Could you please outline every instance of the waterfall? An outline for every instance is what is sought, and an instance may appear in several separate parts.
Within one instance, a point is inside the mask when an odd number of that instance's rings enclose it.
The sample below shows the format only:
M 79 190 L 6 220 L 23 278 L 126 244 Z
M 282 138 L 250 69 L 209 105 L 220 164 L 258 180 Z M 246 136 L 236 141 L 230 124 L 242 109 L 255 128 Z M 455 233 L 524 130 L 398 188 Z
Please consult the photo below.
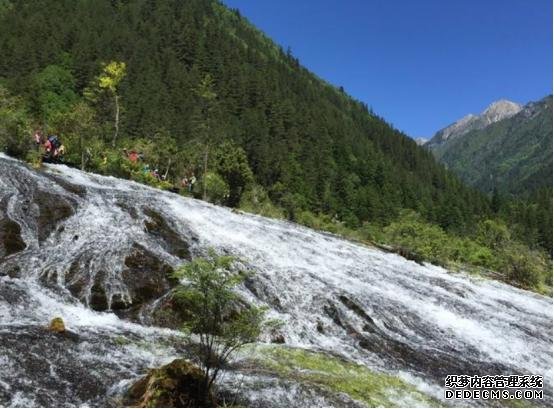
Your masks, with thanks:
M 286 345 L 331 353 L 379 372 L 395 375 L 439 399 L 446 374 L 542 374 L 546 382 L 545 403 L 552 404 L 552 299 L 499 282 L 451 272 L 430 264 L 420 265 L 396 255 L 293 224 L 238 212 L 124 180 L 87 173 L 61 165 L 49 165 L 40 173 L 6 156 L 0 156 L 0 281 L 0 406 L 29 406 L 116 405 L 121 391 L 150 367 L 166 363 L 180 355 L 185 347 L 177 330 L 162 328 L 152 315 L 172 287 L 167 272 L 194 257 L 205 255 L 209 249 L 238 257 L 247 268 L 255 273 L 238 290 L 246 301 L 269 307 L 269 314 L 283 323 L 280 334 Z M 62 316 L 74 337 L 61 338 L 43 329 L 54 316 Z M 304 404 L 325 404 L 310 394 Z

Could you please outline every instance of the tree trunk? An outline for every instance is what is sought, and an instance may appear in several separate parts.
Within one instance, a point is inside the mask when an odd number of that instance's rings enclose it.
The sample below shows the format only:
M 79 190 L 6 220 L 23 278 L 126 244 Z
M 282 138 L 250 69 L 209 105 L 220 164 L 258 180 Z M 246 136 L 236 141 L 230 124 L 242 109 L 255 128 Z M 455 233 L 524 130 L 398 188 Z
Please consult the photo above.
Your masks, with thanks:
M 208 163 L 209 145 L 206 145 L 204 155 L 204 164 L 202 184 L 203 190 L 203 200 L 206 201 L 207 199 L 206 183 L 206 179 Z
M 114 95 L 115 99 L 115 131 L 113 140 L 112 145 L 115 148 L 119 130 L 119 116 L 120 112 L 119 101 L 119 96 L 116 94 Z
M 169 159 L 168 162 L 165 174 L 164 175 L 164 180 L 167 180 L 167 177 L 170 169 L 171 163 L 171 159 Z

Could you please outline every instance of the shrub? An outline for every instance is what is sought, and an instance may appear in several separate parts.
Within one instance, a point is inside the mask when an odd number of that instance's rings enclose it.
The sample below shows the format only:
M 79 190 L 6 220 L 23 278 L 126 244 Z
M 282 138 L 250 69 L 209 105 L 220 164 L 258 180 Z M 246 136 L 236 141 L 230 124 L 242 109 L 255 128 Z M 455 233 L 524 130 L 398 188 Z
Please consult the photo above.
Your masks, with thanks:
M 38 149 L 32 149 L 27 152 L 27 153 L 25 157 L 26 162 L 27 162 L 33 166 L 33 168 L 38 169 L 42 166 L 42 159 L 43 155 L 41 151 Z
M 296 217 L 297 224 L 298 223 L 308 227 L 315 229 L 320 229 L 321 227 L 319 221 L 313 213 L 307 210 L 306 210 L 299 212 Z
M 463 240 L 465 253 L 461 258 L 461 260 L 470 264 L 482 266 L 488 268 L 495 268 L 496 262 L 493 252 L 490 249 L 480 245 L 468 239 L 467 240 Z
M 510 239 L 510 234 L 508 229 L 506 225 L 502 222 L 488 219 L 480 222 L 477 229 L 477 240 L 482 244 L 490 248 L 495 249 L 499 249 L 503 247 Z
M 524 245 L 512 243 L 503 250 L 503 258 L 504 272 L 509 280 L 514 281 L 527 288 L 535 288 L 544 282 L 544 278 L 546 274 L 547 264 L 538 252 L 529 249 Z
M 30 122 L 27 114 L 20 99 L 10 96 L 7 90 L 0 86 L 0 149 L 12 156 L 20 158 L 24 158 L 29 150 L 34 146 L 31 138 Z
M 229 195 L 230 191 L 228 184 L 224 181 L 222 177 L 217 174 L 212 172 L 208 172 L 204 177 L 201 183 L 205 184 L 207 199 L 209 201 L 216 204 L 221 204 L 226 200 Z
M 110 175 L 123 178 L 130 178 L 131 174 L 129 170 L 128 163 L 129 162 L 118 150 L 105 148 L 101 155 L 102 159 L 98 165 L 98 169 L 104 174 Z
M 192 352 L 204 375 L 202 386 L 202 392 L 207 403 L 212 387 L 220 372 L 232 357 L 234 353 L 245 345 L 256 341 L 264 328 L 269 322 L 265 321 L 265 310 L 249 305 L 245 305 L 233 289 L 245 279 L 245 274 L 235 271 L 233 257 L 227 256 L 218 257 L 212 250 L 207 258 L 199 258 L 183 266 L 174 273 L 175 279 L 185 279 L 185 283 L 176 290 L 175 297 L 183 301 L 187 306 L 188 318 L 183 328 L 187 335 L 196 334 L 199 338 L 199 345 Z M 241 306 L 237 312 L 237 305 Z
M 388 226 L 383 230 L 385 242 L 401 248 L 405 251 L 409 251 L 415 257 L 429 261 L 437 264 L 444 265 L 452 258 L 451 249 L 449 246 L 450 237 L 438 226 L 427 223 L 416 213 L 412 211 L 402 211 L 399 219 Z
M 138 170 L 133 170 L 131 173 L 131 179 L 140 183 L 146 184 L 147 185 L 156 187 L 159 182 L 158 179 L 151 174 L 150 171 L 146 171 L 142 169 L 136 169 Z
M 308 205 L 307 201 L 305 197 L 297 193 L 285 193 L 280 200 L 279 203 L 284 209 L 286 213 L 286 217 L 290 220 L 297 221 L 298 214 L 303 210 L 307 209 Z
M 58 115 L 67 113 L 78 99 L 78 97 L 74 90 L 75 84 L 75 80 L 71 72 L 68 68 L 58 65 L 49 65 L 33 77 L 31 82 L 31 86 L 34 97 L 33 99 L 34 107 L 41 117 L 50 122 Z
M 273 204 L 264 188 L 262 186 L 255 184 L 242 195 L 239 207 L 242 210 L 268 217 L 280 219 L 284 217 L 284 213 L 282 209 Z
M 229 193 L 226 204 L 232 207 L 238 206 L 243 192 L 253 183 L 254 179 L 253 173 L 248 164 L 248 160 L 246 154 L 242 148 L 230 142 L 225 142 L 217 148 L 215 157 L 217 173 L 222 177 L 229 187 Z

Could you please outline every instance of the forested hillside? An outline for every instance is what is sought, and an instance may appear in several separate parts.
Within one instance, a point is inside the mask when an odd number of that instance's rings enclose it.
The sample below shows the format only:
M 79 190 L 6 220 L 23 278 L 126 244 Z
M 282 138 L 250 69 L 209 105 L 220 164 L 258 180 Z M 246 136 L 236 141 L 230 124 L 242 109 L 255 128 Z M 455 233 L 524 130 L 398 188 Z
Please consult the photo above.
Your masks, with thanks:
M 455 138 L 451 138 L 441 144 L 427 144 L 437 159 L 445 164 L 450 170 L 458 175 L 467 183 L 492 197 L 494 210 L 505 218 L 518 226 L 519 236 L 527 240 L 538 242 L 549 252 L 552 247 L 552 95 L 538 101 L 529 103 L 516 113 L 479 129 L 475 129 Z
M 198 97 L 195 90 L 207 74 L 211 75 L 217 99 L 210 132 L 220 140 L 230 139 L 244 149 L 257 182 L 267 189 L 275 201 L 286 201 L 287 205 L 335 214 L 353 226 L 367 220 L 389 221 L 402 208 L 418 209 L 435 221 L 453 220 L 461 225 L 487 210 L 486 200 L 464 187 L 433 161 L 431 156 L 360 103 L 309 73 L 290 52 L 283 51 L 239 16 L 213 1 L 71 1 L 49 2 L 34 0 L 4 6 L 0 35 L 0 75 L 11 92 L 28 100 L 32 114 L 48 127 L 59 128 L 56 117 L 60 111 L 68 110 L 100 72 L 102 62 L 114 60 L 126 62 L 127 74 L 120 85 L 121 117 L 120 134 L 129 139 L 148 138 L 159 144 L 166 138 L 174 139 L 177 150 L 185 149 L 202 137 L 195 121 L 199 116 Z M 107 103 L 94 119 L 104 127 L 93 131 L 90 137 L 111 141 L 111 106 Z M 170 169 L 171 176 L 179 176 L 181 163 Z M 70 152 L 76 152 L 77 146 L 68 146 Z
M 482 129 L 471 131 L 461 137 L 453 139 L 433 150 L 436 156 L 467 183 L 480 189 L 485 192 L 492 192 L 495 188 L 503 194 L 522 195 L 532 193 L 541 187 L 552 187 L 552 95 L 539 101 L 530 103 L 515 115 L 492 124 Z
M 123 177 L 168 188 L 177 186 L 183 177 L 195 174 L 200 181 L 191 194 L 222 204 L 288 218 L 324 230 L 338 225 L 364 233 L 365 237 L 405 246 L 434 263 L 454 260 L 499 269 L 514 264 L 493 248 L 489 236 L 499 229 L 504 240 L 535 249 L 543 245 L 535 225 L 514 225 L 507 219 L 501 220 L 487 196 L 465 185 L 455 176 L 434 160 L 433 155 L 387 123 L 364 104 L 349 97 L 342 88 L 332 86 L 305 69 L 291 51 L 280 48 L 239 14 L 212 0 L 122 1 L 97 0 L 23 1 L 0 1 L 0 142 L 9 154 L 41 162 L 31 138 L 34 129 L 42 129 L 45 134 L 58 133 L 66 149 L 65 162 L 91 171 Z M 544 279 L 544 267 L 526 259 L 524 270 L 538 271 L 532 284 Z M 141 153 L 139 163 L 129 160 L 123 148 Z M 146 165 L 159 169 L 160 181 L 143 170 Z M 533 239 L 528 240 L 522 231 L 533 230 Z M 494 224 L 482 224 L 495 217 Z

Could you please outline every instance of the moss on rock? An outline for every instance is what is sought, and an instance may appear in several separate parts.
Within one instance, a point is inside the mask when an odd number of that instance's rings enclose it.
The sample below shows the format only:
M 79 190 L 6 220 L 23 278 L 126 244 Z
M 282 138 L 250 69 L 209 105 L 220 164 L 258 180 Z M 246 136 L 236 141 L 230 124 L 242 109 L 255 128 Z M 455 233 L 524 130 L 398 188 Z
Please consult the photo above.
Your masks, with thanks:
M 60 317 L 56 317 L 51 320 L 51 321 L 49 325 L 49 330 L 56 333 L 61 333 L 65 332 L 65 325 L 63 319 Z
M 265 346 L 258 350 L 255 360 L 258 366 L 275 373 L 280 377 L 296 380 L 303 383 L 311 383 L 335 393 L 343 393 L 369 407 L 434 407 L 441 406 L 440 402 L 426 395 L 397 377 L 372 371 L 366 367 L 328 354 L 295 348 L 272 346 Z
M 206 407 L 215 406 L 215 401 L 210 396 L 206 402 L 203 393 L 203 373 L 198 367 L 183 359 L 177 359 L 162 367 L 150 370 L 146 376 L 140 379 L 131 386 L 126 395 L 123 403 L 128 406 L 139 407 Z

